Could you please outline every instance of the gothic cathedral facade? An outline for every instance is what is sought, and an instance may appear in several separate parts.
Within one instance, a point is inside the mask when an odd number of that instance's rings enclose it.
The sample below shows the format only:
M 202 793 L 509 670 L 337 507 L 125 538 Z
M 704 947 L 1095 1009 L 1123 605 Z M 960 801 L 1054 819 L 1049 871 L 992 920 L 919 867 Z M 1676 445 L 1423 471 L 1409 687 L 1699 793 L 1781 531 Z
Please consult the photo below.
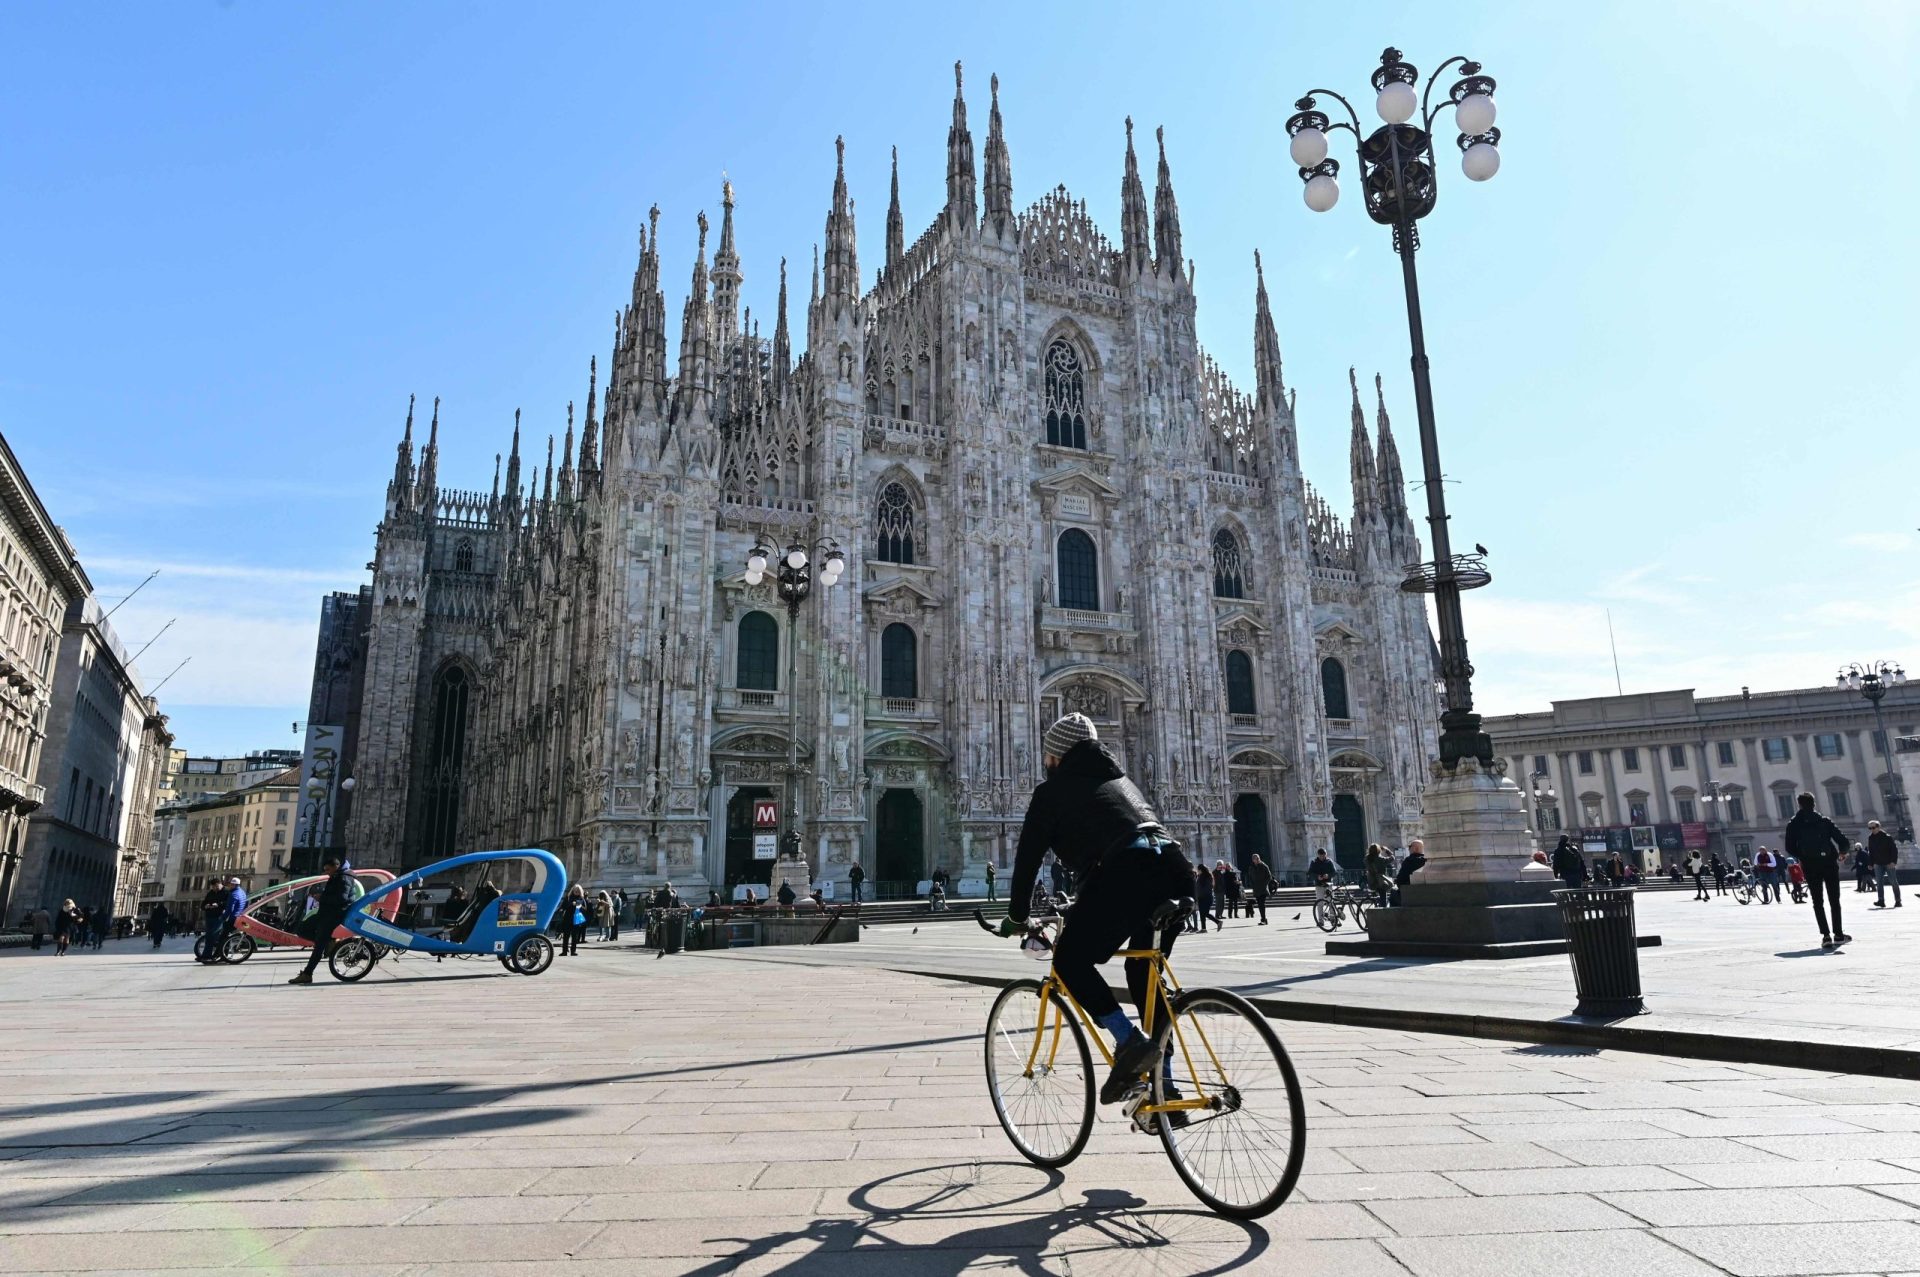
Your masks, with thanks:
M 1364 843 L 1416 837 L 1438 710 L 1432 645 L 1421 596 L 1400 592 L 1404 566 L 1422 558 L 1383 401 L 1371 439 L 1356 384 L 1351 412 L 1352 512 L 1342 518 L 1305 480 L 1264 277 L 1254 297 L 1254 393 L 1242 393 L 1196 342 L 1195 301 L 1164 144 L 1150 205 L 1128 125 L 1117 248 L 1063 187 L 1016 211 L 996 87 L 979 178 L 957 69 L 943 211 L 915 243 L 906 244 L 895 171 L 883 270 L 863 289 L 843 164 L 836 175 L 797 357 L 788 328 L 785 262 L 771 339 L 742 314 L 730 185 L 710 265 L 704 216 L 671 366 L 658 208 L 644 230 L 630 302 L 618 312 L 603 400 L 595 361 L 577 434 L 571 405 L 558 461 L 523 470 L 520 430 L 489 494 L 438 485 L 438 411 L 416 462 L 411 409 L 376 542 L 354 804 L 345 841 L 365 863 L 416 865 L 464 849 L 541 846 L 560 854 L 580 881 L 633 888 L 670 880 L 687 896 L 767 877 L 752 843 L 754 799 L 775 799 L 819 880 L 844 885 L 856 861 L 880 895 L 910 894 L 939 867 L 958 881 L 1009 868 L 1047 723 L 1070 709 L 1089 715 L 1196 860 L 1265 858 L 1285 873 L 1327 846 L 1356 869 Z M 790 609 L 745 564 L 758 542 L 844 551 L 845 576 Z

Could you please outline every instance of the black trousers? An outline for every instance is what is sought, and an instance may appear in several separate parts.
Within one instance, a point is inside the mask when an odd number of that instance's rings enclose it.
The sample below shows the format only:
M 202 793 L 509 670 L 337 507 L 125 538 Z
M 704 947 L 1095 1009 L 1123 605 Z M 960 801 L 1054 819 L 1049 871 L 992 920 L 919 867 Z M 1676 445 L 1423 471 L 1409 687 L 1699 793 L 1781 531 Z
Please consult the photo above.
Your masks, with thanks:
M 1844 934 L 1841 918 L 1840 883 L 1838 866 L 1829 869 L 1809 868 L 1807 874 L 1816 920 L 1823 938 Z M 1831 903 L 1831 932 L 1827 913 L 1825 903 Z M 1822 898 L 1823 890 L 1827 898 L 1826 902 Z
M 1142 949 L 1154 946 L 1155 936 L 1148 917 L 1162 902 L 1191 894 L 1192 870 L 1184 855 L 1171 847 L 1155 851 L 1129 847 L 1108 854 L 1097 869 L 1082 881 L 1055 952 L 1053 967 L 1075 1000 L 1095 1020 L 1118 1009 L 1118 1003 L 1096 968 L 1122 947 Z M 1149 963 L 1145 960 L 1128 959 L 1125 964 L 1126 981 L 1134 1003 L 1144 1017 Z M 1162 952 L 1170 952 L 1178 923 L 1162 944 Z
M 330 957 L 337 944 L 334 933 L 345 917 L 345 912 L 315 915 L 306 928 L 315 938 L 302 974 L 310 979 L 321 962 Z
M 1267 895 L 1257 891 L 1252 898 L 1261 923 L 1266 922 L 1266 911 Z

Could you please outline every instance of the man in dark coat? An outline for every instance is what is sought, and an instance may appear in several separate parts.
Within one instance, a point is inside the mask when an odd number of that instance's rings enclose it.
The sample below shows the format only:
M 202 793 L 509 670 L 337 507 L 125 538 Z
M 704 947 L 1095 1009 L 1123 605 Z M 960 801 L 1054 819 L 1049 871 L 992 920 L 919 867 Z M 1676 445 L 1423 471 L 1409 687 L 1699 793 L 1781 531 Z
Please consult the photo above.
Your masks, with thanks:
M 1406 851 L 1395 877 L 1395 889 L 1393 895 L 1393 903 L 1397 905 L 1401 903 L 1403 890 L 1410 884 L 1414 874 L 1427 865 L 1428 859 L 1424 852 L 1424 842 L 1420 839 L 1413 839 L 1408 843 Z
M 865 872 L 861 864 L 856 861 L 850 868 L 849 873 L 850 898 L 852 903 L 857 904 L 861 903 Z
M 1898 854 L 1897 845 L 1892 836 L 1885 832 L 1878 820 L 1868 823 L 1869 833 L 1866 845 L 1873 868 L 1878 889 L 1876 908 L 1886 908 L 1885 896 L 1887 885 L 1892 884 L 1895 898 L 1894 908 L 1902 907 L 1901 891 L 1897 871 Z
M 1568 889 L 1579 889 L 1587 880 L 1588 874 L 1584 856 L 1574 846 L 1570 836 L 1562 834 L 1552 854 L 1551 863 L 1552 871 Z
M 1271 869 L 1257 852 L 1251 855 L 1246 881 L 1259 916 L 1259 925 L 1268 925 L 1265 911 L 1267 899 L 1274 886 L 1274 877 Z
M 164 901 L 155 903 L 150 913 L 147 926 L 154 950 L 160 948 L 171 923 L 170 913 Z
M 349 911 L 353 897 L 348 868 L 338 856 L 329 856 L 320 867 L 327 877 L 321 889 L 317 908 L 304 928 L 313 941 L 306 968 L 290 980 L 290 984 L 312 984 L 314 971 L 321 961 L 330 956 L 335 944 L 333 934 Z
M 1831 949 L 1852 939 L 1842 928 L 1839 884 L 1841 859 L 1849 850 L 1849 842 L 1833 822 L 1815 810 L 1815 795 L 1804 791 L 1798 798 L 1798 811 L 1785 828 L 1785 850 L 1801 863 L 1811 891 L 1816 919 L 1822 935 L 1821 948 Z M 1832 910 L 1832 926 L 1830 931 L 1822 896 L 1823 890 Z

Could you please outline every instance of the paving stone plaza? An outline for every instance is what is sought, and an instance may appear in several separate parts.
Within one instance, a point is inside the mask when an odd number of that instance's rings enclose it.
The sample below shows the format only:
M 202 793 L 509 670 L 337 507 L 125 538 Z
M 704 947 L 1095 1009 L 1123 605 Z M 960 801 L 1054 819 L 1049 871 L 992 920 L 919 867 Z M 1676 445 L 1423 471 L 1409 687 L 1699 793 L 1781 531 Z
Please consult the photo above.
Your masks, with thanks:
M 1191 1198 L 1154 1142 L 1104 1111 L 1086 1154 L 1059 1173 L 1022 1163 L 997 1126 L 983 1086 L 980 1037 L 992 989 L 910 970 L 1032 975 L 1030 964 L 963 923 L 871 927 L 858 945 L 658 956 L 626 942 L 595 947 L 532 980 L 487 965 L 404 959 L 359 984 L 287 989 L 291 959 L 264 954 L 240 967 L 196 968 L 176 940 L 157 956 L 138 940 L 61 958 L 12 950 L 0 956 L 0 1004 L 10 1031 L 0 1062 L 0 1272 L 262 1271 L 300 1277 L 420 1274 L 1020 1273 L 1559 1274 L 1820 1274 L 1920 1272 L 1920 1082 L 1618 1051 L 1277 1020 L 1307 1088 L 1307 1167 L 1290 1202 L 1257 1224 L 1219 1219 Z M 1850 949 L 1805 959 L 1806 911 L 1696 904 L 1677 894 L 1642 898 L 1642 927 L 1668 937 L 1645 965 L 1651 1022 L 1710 995 L 1783 1020 L 1866 999 L 1888 1032 L 1919 1017 L 1896 996 L 1917 951 L 1902 912 L 1860 917 Z M 1188 981 L 1335 985 L 1360 1005 L 1381 964 L 1315 955 L 1325 937 L 1279 910 L 1274 924 L 1182 939 L 1175 962 Z M 1506 992 L 1504 1013 L 1552 1019 L 1571 1007 L 1571 981 L 1563 960 L 1504 964 L 1396 964 L 1417 991 L 1457 979 L 1473 1000 Z

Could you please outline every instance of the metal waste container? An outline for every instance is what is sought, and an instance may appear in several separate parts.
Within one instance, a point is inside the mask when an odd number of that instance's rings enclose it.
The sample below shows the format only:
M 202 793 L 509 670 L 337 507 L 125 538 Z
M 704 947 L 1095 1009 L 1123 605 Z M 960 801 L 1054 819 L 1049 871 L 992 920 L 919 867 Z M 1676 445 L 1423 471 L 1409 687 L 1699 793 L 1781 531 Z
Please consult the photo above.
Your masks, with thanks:
M 1638 946 L 1633 903 L 1635 891 L 1629 888 L 1577 888 L 1553 892 L 1561 909 L 1578 996 L 1575 1015 L 1607 1018 L 1644 1013 L 1645 1009 L 1638 966 Z
M 666 953 L 678 953 L 684 948 L 687 922 L 687 911 L 683 909 L 662 910 L 662 933 L 661 950 Z

